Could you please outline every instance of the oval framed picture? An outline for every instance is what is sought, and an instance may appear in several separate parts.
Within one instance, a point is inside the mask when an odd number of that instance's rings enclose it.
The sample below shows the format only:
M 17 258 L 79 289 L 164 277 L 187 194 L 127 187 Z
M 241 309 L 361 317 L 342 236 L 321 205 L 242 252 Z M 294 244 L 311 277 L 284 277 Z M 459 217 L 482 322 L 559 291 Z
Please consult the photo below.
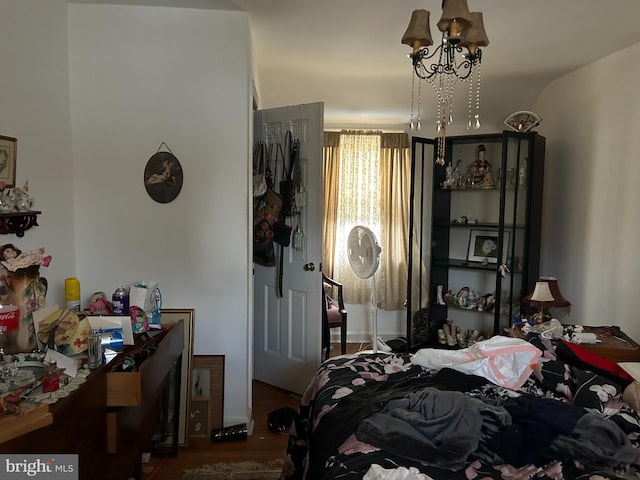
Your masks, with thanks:
M 144 183 L 146 191 L 152 199 L 159 203 L 167 203 L 172 201 L 177 197 L 181 190 L 183 182 L 183 172 L 179 161 L 171 152 L 158 152 L 150 157 L 145 167 L 144 174 Z

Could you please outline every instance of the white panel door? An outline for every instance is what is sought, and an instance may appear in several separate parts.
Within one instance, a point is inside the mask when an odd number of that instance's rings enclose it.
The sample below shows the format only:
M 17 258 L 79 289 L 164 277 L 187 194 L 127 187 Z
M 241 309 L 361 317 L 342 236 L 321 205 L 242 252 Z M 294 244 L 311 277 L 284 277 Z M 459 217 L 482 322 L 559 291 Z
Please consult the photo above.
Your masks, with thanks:
M 290 129 L 293 138 L 300 141 L 300 158 L 302 177 L 307 193 L 307 201 L 299 216 L 286 218 L 294 232 L 299 224 L 305 236 L 304 248 L 300 250 L 293 249 L 293 238 L 290 246 L 283 248 L 283 261 L 282 298 L 278 293 L 278 267 L 265 267 L 254 263 L 254 378 L 301 395 L 321 362 L 321 331 L 322 285 L 320 269 L 321 257 L 322 183 L 323 103 L 315 103 L 256 111 L 254 117 L 254 139 L 260 139 L 266 143 L 284 142 L 286 132 Z M 276 244 L 276 265 L 279 261 L 280 246 Z

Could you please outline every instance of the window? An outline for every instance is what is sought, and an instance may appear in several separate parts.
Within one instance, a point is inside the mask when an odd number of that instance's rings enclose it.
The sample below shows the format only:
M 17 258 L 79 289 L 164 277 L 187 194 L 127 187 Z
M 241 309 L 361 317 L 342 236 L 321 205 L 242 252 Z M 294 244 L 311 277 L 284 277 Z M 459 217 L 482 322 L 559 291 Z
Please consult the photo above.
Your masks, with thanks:
M 387 134 L 376 131 L 344 131 L 340 132 L 325 132 L 324 165 L 323 267 L 326 274 L 345 284 L 345 302 L 355 304 L 369 303 L 371 296 L 371 281 L 360 279 L 354 275 L 348 263 L 346 242 L 350 231 L 356 225 L 365 225 L 374 232 L 382 249 L 380 265 L 376 274 L 376 295 L 379 307 L 388 310 L 402 309 L 406 298 L 408 227 L 410 164 L 407 134 Z

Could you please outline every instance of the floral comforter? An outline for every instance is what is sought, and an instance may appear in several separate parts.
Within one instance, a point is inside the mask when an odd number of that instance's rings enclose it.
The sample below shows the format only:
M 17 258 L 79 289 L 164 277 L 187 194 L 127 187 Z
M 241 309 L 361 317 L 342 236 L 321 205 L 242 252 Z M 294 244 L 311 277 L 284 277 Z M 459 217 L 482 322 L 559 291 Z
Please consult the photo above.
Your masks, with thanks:
M 302 398 L 290 434 L 282 479 L 340 480 L 385 478 L 392 473 L 403 479 L 410 473 L 419 474 L 410 478 L 454 480 L 459 479 L 587 479 L 591 480 L 640 478 L 640 415 L 620 398 L 630 379 L 578 362 L 571 364 L 557 353 L 558 344 L 534 337 L 529 340 L 544 352 L 535 370 L 520 390 L 512 391 L 496 385 L 479 376 L 464 374 L 448 368 L 435 371 L 413 364 L 411 354 L 384 353 L 345 355 L 329 359 L 321 365 Z

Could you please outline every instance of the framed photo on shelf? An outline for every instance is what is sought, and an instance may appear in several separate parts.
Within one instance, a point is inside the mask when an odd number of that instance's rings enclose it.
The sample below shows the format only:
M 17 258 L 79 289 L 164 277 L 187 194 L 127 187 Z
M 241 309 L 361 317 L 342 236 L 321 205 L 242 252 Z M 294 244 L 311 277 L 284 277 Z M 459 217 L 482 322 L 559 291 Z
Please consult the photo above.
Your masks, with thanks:
M 497 264 L 498 256 L 498 248 L 499 232 L 496 230 L 471 230 L 470 234 L 467 261 L 493 264 Z M 504 232 L 503 239 L 503 259 L 500 263 L 506 262 L 508 248 L 509 244 L 510 232 Z
M 222 428 L 223 424 L 224 373 L 224 355 L 195 355 L 193 361 L 190 384 L 190 393 L 191 401 L 189 411 L 189 436 L 209 436 L 213 429 Z M 206 409 L 206 414 L 201 410 Z
M 4 182 L 5 187 L 14 187 L 16 179 L 17 140 L 16 138 L 0 135 L 0 182 Z
M 161 325 L 172 325 L 183 319 L 184 335 L 184 346 L 182 354 L 182 361 L 180 367 L 180 374 L 181 380 L 180 387 L 179 404 L 177 410 L 179 418 L 178 437 L 178 446 L 186 446 L 188 443 L 188 412 L 190 401 L 190 388 L 191 380 L 190 378 L 192 366 L 193 352 L 193 341 L 194 309 L 161 309 L 160 321 Z M 173 371 L 170 380 L 170 389 L 169 398 L 173 400 L 175 384 L 173 380 L 175 374 Z M 170 443 L 171 438 L 167 438 L 165 443 Z M 175 413 L 175 408 L 171 410 Z

